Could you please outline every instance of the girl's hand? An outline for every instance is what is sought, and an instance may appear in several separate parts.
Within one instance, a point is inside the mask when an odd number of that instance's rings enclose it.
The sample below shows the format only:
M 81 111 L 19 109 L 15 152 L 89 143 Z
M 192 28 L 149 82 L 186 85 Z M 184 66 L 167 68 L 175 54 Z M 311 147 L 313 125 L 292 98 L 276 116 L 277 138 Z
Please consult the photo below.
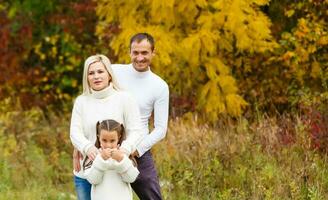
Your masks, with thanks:
M 89 148 L 87 152 L 87 157 L 88 155 L 89 159 L 94 160 L 95 158 L 98 153 L 98 149 L 94 146 L 93 146 Z
M 120 150 L 116 149 L 112 149 L 111 152 L 111 157 L 118 162 L 120 162 L 123 158 L 124 154 L 125 153 Z
M 105 160 L 109 159 L 110 157 L 111 159 L 111 150 L 109 149 L 102 149 L 100 153 L 102 158 Z

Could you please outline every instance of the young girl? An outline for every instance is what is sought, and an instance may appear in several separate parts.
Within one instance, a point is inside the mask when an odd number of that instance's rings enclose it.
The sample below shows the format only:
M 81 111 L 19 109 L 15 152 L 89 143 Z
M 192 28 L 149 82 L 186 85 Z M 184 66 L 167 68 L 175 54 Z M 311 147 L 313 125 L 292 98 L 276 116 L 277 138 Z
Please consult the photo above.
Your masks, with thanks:
M 121 124 L 114 120 L 105 120 L 97 123 L 97 140 L 95 146 L 100 150 L 94 161 L 88 158 L 84 161 L 83 166 L 87 180 L 92 184 L 91 195 L 91 200 L 102 200 L 106 199 L 125 200 L 132 200 L 133 198 L 130 183 L 136 180 L 139 173 L 138 169 L 135 167 L 133 162 L 123 153 L 117 150 L 119 146 L 125 138 L 124 128 Z

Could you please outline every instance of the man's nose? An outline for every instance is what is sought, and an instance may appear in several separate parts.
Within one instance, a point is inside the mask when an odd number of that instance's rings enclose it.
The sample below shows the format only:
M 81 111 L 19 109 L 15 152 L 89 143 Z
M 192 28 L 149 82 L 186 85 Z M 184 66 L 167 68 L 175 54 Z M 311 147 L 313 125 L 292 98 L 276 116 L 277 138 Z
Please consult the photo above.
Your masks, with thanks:
M 137 61 L 141 61 L 145 58 L 141 55 L 138 55 L 137 57 Z

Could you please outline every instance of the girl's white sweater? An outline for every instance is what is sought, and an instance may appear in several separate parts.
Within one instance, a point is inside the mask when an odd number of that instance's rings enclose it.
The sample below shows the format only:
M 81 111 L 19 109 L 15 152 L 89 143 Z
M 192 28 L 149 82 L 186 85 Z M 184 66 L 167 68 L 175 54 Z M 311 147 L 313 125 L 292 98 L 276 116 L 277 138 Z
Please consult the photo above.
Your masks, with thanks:
M 92 165 L 89 169 L 85 170 L 85 175 L 88 181 L 92 184 L 91 195 L 91 200 L 102 200 L 106 199 L 121 200 L 133 200 L 132 190 L 130 184 L 132 182 L 136 179 L 139 173 L 138 169 L 134 166 L 131 160 L 125 155 L 122 161 L 118 162 L 111 158 L 107 160 L 103 160 L 99 153 Z

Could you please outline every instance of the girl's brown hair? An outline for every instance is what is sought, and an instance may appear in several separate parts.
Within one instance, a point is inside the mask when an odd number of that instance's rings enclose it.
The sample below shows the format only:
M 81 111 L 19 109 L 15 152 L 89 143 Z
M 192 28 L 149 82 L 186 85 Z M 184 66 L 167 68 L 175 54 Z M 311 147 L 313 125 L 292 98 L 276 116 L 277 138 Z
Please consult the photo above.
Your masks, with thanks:
M 123 140 L 127 139 L 126 138 L 125 130 L 123 125 L 116 121 L 111 119 L 107 119 L 109 120 L 104 120 L 100 122 L 97 122 L 96 127 L 96 134 L 97 138 L 95 144 L 96 148 L 100 148 L 100 136 L 101 130 L 114 131 L 115 131 L 118 133 L 118 137 L 119 139 L 118 144 L 121 145 Z M 87 158 L 89 157 L 86 157 L 83 163 L 83 169 L 86 169 L 91 167 L 92 161 Z M 132 160 L 134 165 L 136 166 L 136 161 L 132 156 L 128 157 Z
M 110 120 L 104 120 L 100 122 L 97 122 L 96 129 L 96 133 L 97 137 L 95 145 L 98 148 L 100 148 L 100 134 L 101 130 L 114 131 L 115 131 L 118 133 L 118 137 L 119 139 L 118 144 L 121 145 L 123 140 L 125 140 L 126 137 L 123 125 L 118 122 L 114 120 L 108 119 Z

